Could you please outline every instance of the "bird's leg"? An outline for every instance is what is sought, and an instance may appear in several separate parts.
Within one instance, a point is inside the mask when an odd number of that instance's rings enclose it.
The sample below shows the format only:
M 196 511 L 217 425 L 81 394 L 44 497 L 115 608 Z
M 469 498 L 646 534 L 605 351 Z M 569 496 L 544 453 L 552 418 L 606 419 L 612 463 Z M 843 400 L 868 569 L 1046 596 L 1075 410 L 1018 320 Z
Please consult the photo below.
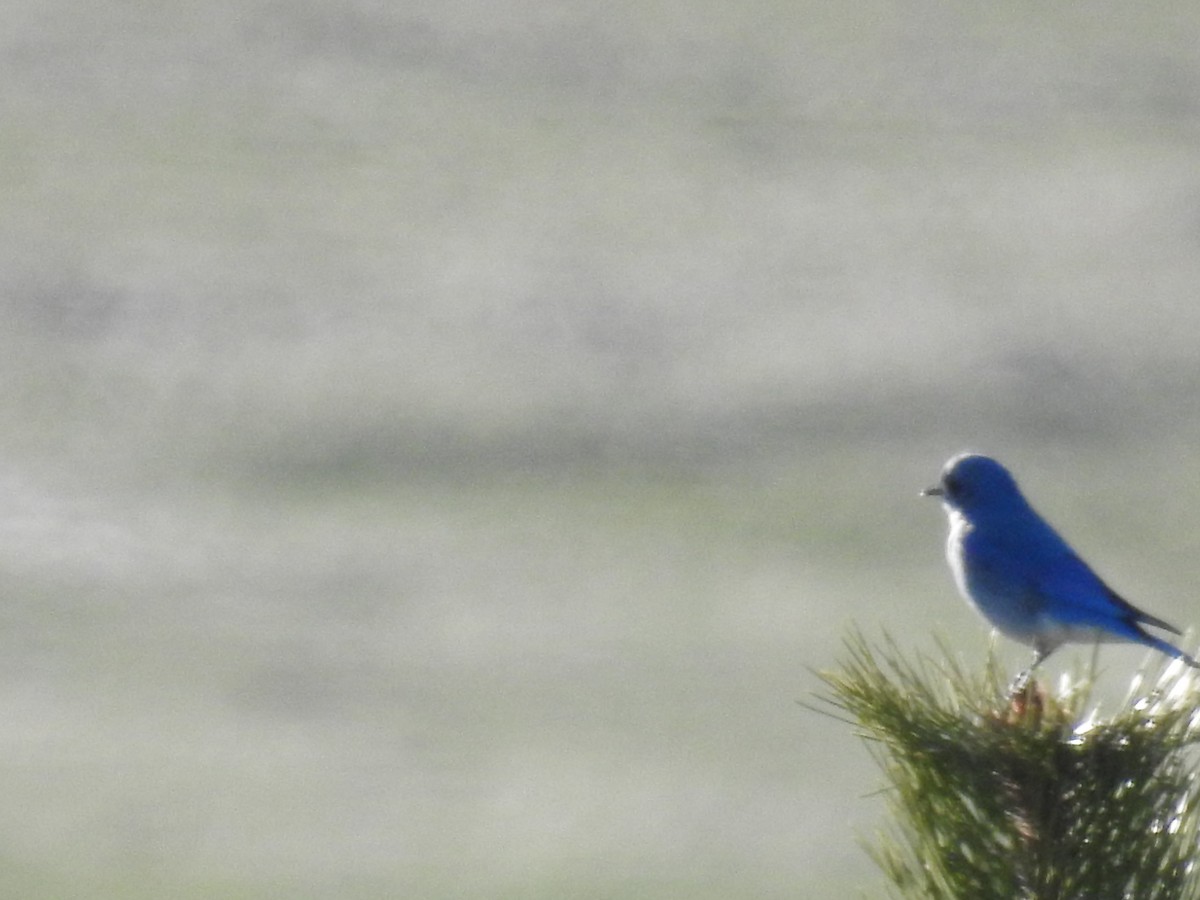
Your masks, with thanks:
M 1048 645 L 1040 640 L 1034 643 L 1034 657 L 1029 668 L 1030 672 L 1038 667 L 1050 654 L 1055 649 L 1055 645 Z
M 1010 696 L 1024 692 L 1028 685 L 1033 672 L 1052 651 L 1054 647 L 1048 647 L 1041 642 L 1034 642 L 1034 656 L 1030 665 L 1015 677 L 1009 688 Z

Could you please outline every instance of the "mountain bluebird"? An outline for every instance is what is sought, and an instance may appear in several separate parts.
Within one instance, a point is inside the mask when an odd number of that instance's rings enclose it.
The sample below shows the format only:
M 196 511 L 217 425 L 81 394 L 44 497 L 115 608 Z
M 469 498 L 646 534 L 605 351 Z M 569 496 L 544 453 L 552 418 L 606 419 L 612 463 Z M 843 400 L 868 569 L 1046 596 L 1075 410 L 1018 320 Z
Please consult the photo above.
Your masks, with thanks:
M 946 554 L 958 590 L 998 631 L 1035 649 L 1031 670 L 1064 642 L 1129 641 L 1143 644 L 1200 669 L 1200 663 L 1171 644 L 1145 631 L 1144 624 L 1179 634 L 1179 629 L 1134 607 L 1105 584 L 1039 514 L 1029 505 L 1009 471 L 994 459 L 982 455 L 960 454 L 946 462 L 939 485 L 925 490 L 922 495 L 941 497 L 950 525 Z

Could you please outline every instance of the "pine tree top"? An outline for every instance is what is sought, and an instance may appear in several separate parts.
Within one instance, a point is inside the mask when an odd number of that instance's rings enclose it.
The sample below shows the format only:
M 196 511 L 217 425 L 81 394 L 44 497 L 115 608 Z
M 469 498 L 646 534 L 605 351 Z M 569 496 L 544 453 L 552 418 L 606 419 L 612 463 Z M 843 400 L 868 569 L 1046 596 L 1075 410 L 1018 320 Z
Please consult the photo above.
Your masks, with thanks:
M 821 698 L 850 717 L 885 772 L 892 823 L 870 850 L 900 897 L 954 900 L 1074 900 L 1200 898 L 1200 815 L 1192 749 L 1200 740 L 1200 683 L 1194 670 L 1172 662 L 1153 681 L 1139 674 L 1126 701 L 1111 715 L 1102 716 L 1091 702 L 1091 677 L 1064 681 L 1052 692 L 1034 679 L 1016 692 L 1003 688 L 994 659 L 972 673 L 943 646 L 940 658 L 907 659 L 890 639 L 873 648 L 857 633 L 847 641 L 847 656 L 840 670 L 821 674 L 829 693 Z

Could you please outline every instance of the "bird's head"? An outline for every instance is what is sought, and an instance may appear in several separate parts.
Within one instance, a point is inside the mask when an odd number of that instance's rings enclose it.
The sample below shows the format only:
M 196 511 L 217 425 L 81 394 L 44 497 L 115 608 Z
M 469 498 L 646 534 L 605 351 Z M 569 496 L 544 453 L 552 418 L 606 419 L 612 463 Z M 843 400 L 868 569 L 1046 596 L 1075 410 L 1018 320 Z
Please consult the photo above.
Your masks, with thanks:
M 939 484 L 922 492 L 923 496 L 938 496 L 949 506 L 965 514 L 993 509 L 1005 510 L 1025 503 L 1014 479 L 1007 469 L 994 459 L 982 454 L 964 453 L 951 458 L 944 466 Z

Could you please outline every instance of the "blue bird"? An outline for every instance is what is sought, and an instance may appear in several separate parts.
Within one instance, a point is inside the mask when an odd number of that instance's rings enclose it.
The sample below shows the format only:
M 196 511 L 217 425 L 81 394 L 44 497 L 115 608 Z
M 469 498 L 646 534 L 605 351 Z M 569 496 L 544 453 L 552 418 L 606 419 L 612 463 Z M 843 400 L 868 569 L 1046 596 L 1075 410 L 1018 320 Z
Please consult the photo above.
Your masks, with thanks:
M 964 453 L 951 458 L 943 469 L 940 484 L 921 493 L 941 498 L 951 526 L 945 552 L 960 594 L 1000 632 L 1034 649 L 1033 669 L 1064 642 L 1130 641 L 1148 646 L 1199 669 L 1200 663 L 1177 647 L 1145 631 L 1144 624 L 1181 634 L 1174 626 L 1134 607 L 1105 584 L 1026 500 L 1009 471 L 997 461 L 984 455 Z

